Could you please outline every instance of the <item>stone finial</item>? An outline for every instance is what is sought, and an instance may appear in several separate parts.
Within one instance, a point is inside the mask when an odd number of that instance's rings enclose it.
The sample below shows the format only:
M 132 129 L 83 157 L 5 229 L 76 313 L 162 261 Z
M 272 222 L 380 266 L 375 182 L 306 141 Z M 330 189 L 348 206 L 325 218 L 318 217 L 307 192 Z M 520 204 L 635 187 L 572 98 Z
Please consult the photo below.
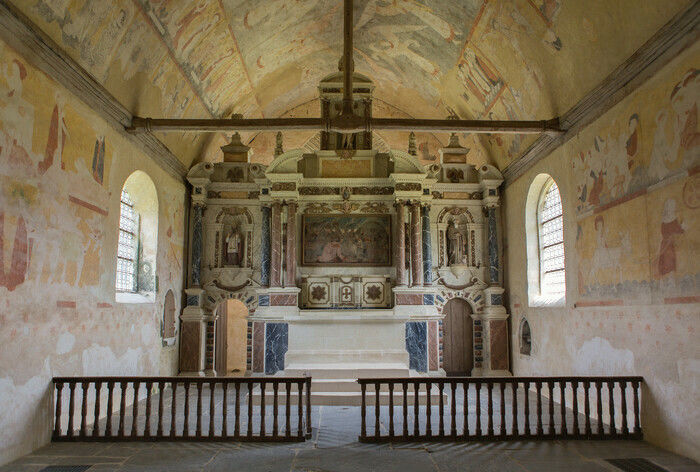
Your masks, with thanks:
M 459 140 L 459 136 L 455 133 L 453 131 L 450 136 L 448 146 L 446 147 L 453 148 L 460 148 L 462 147 Z
M 283 137 L 282 132 L 277 132 L 276 137 L 276 145 L 274 153 L 275 158 L 283 153 L 284 153 L 283 144 Z
M 409 135 L 408 152 L 410 155 L 417 156 L 416 137 L 414 132 L 411 132 Z
M 224 162 L 248 162 L 248 155 L 250 148 L 242 143 L 240 134 L 237 132 L 232 135 L 230 142 L 221 148 L 224 155 Z

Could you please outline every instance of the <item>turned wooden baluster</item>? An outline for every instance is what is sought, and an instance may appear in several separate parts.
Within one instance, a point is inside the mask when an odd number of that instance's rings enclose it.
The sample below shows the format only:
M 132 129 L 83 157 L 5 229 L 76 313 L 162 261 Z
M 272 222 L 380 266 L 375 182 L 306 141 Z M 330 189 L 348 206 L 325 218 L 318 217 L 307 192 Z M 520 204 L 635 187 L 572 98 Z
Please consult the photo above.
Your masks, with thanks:
M 292 383 L 288 382 L 285 382 L 286 401 L 285 406 L 285 415 L 286 419 L 285 426 L 285 435 L 287 438 L 291 437 L 291 395 L 291 391 Z
M 100 409 L 100 405 L 101 401 L 100 396 L 102 381 L 97 381 L 94 383 L 95 387 L 95 397 L 94 416 L 94 420 L 92 434 L 93 437 L 99 437 L 99 427 Z
M 549 419 L 549 435 L 553 438 L 555 433 L 554 422 L 554 382 L 548 382 L 549 394 L 549 403 L 548 407 Z
M 366 438 L 366 430 L 367 432 L 366 423 L 366 384 L 361 382 L 361 438 L 364 439 Z
M 505 413 L 505 382 L 501 381 L 500 384 L 500 429 L 499 431 L 501 438 L 506 438 Z
M 584 400 L 585 404 L 584 408 L 585 424 L 584 429 L 585 429 L 584 433 L 586 438 L 590 438 L 591 436 L 590 408 L 590 397 L 589 399 L 590 382 L 584 380 Z
M 74 418 L 73 420 L 74 412 L 74 394 L 76 386 L 75 382 L 71 381 L 69 384 L 70 395 L 69 396 L 69 412 L 68 425 L 67 436 L 71 439 L 74 435 Z
M 607 382 L 609 395 L 609 405 L 610 427 L 610 436 L 616 436 L 617 434 L 615 423 L 615 418 L 614 395 L 614 383 L 610 381 Z
M 113 395 L 114 381 L 108 381 L 107 385 L 108 389 L 107 408 L 107 413 L 105 433 L 105 437 L 112 437 L 112 426 L 113 404 Z
M 378 438 L 380 437 L 380 383 L 375 381 L 375 437 Z
M 426 394 L 427 398 L 426 405 L 426 416 L 427 414 L 426 423 L 426 437 L 432 437 L 432 429 L 431 418 L 432 414 L 431 395 L 432 384 L 430 381 L 426 381 Z
M 118 438 L 125 438 L 125 422 L 126 400 L 126 389 L 128 384 L 125 380 L 120 383 L 120 397 L 119 421 Z
M 234 438 L 239 439 L 240 437 L 240 383 L 235 383 L 235 407 L 234 417 L 235 421 L 234 430 Z
M 482 383 L 477 381 L 475 384 L 476 396 L 476 433 L 477 437 L 483 437 L 483 434 L 481 420 L 481 391 Z
M 541 391 L 542 383 L 539 381 L 535 382 L 537 398 L 536 405 L 537 424 L 536 425 L 536 434 L 539 438 L 543 436 L 543 417 L 542 419 L 543 414 L 542 410 Z
M 602 384 L 599 380 L 595 382 L 596 392 L 596 402 L 597 422 L 598 420 L 597 427 L 597 436 L 602 437 L 604 433 L 603 427 L 602 410 Z
M 566 381 L 559 381 L 560 393 L 560 400 L 561 406 L 560 410 L 561 422 L 561 436 L 566 437 L 568 434 L 568 430 L 566 422 Z
M 408 393 L 408 383 L 404 380 L 402 383 L 402 389 L 403 387 L 402 396 L 403 403 L 402 406 L 403 416 L 402 435 L 403 439 L 408 439 L 408 407 L 407 403 Z
M 578 386 L 578 381 L 571 381 L 573 397 L 572 401 L 573 403 L 573 436 L 576 437 L 580 436 L 578 421 L 578 398 L 577 394 Z
M 266 434 L 265 415 L 266 411 L 265 401 L 266 389 L 266 382 L 262 381 L 260 384 L 260 400 L 261 398 L 260 405 L 261 418 L 260 431 L 260 437 L 264 437 Z
M 417 438 L 420 434 L 419 408 L 419 392 L 420 384 L 417 380 L 413 382 L 414 390 L 414 436 Z
M 621 407 L 622 419 L 621 432 L 624 437 L 629 435 L 628 423 L 627 418 L 627 408 L 626 393 L 627 381 L 620 381 L 621 397 Z
M 389 437 L 392 438 L 394 437 L 394 412 L 393 389 L 394 385 L 391 381 L 388 383 L 389 395 Z
M 303 393 L 304 381 L 298 383 L 298 437 L 300 438 L 304 436 L 303 423 Z
M 517 394 L 518 382 L 514 380 L 511 384 L 512 398 L 511 408 L 512 424 L 512 434 L 515 438 L 519 436 L 518 419 Z
M 524 380 L 524 426 L 525 436 L 531 436 L 530 416 L 529 395 L 529 382 Z
M 184 416 L 183 437 L 190 437 L 189 418 L 190 396 L 189 391 L 190 387 L 190 383 L 187 381 L 184 383 L 185 393 Z
M 171 412 L 170 433 L 170 437 L 175 438 L 177 433 L 176 432 L 176 404 L 177 382 L 173 381 L 171 384 Z
M 132 415 L 133 419 L 132 422 L 131 437 L 135 438 L 139 435 L 137 434 L 138 426 L 138 399 L 140 383 L 138 380 L 133 383 L 134 396 L 133 401 L 133 406 Z
M 444 402 L 443 398 L 444 388 L 444 383 L 440 381 L 438 385 L 439 395 L 439 437 L 444 437 L 445 433 L 444 432 Z
M 196 428 L 195 435 L 197 439 L 201 439 L 203 437 L 202 434 L 202 394 L 203 384 L 201 381 L 196 383 L 197 393 L 197 398 L 196 421 Z
M 87 405 L 87 399 L 89 386 L 89 382 L 80 382 L 81 390 L 81 417 L 79 435 L 80 438 L 86 438 L 86 427 Z
M 640 414 L 639 403 L 639 398 L 640 390 L 639 392 L 640 381 L 633 381 L 632 386 L 633 384 L 633 394 L 634 392 L 633 403 L 634 413 L 635 417 L 634 422 L 634 434 L 637 436 L 641 436 Z
M 306 438 L 312 438 L 311 410 L 311 387 L 312 379 L 311 377 L 307 377 L 305 382 L 306 386 Z
M 252 395 L 253 389 L 253 383 L 249 381 L 248 386 L 247 411 L 248 418 L 247 419 L 247 437 L 252 439 L 253 435 L 253 399 Z M 301 396 L 301 389 L 300 394 Z M 301 417 L 300 422 L 301 424 Z
M 210 402 L 209 407 L 210 405 L 209 418 L 209 425 L 208 434 L 209 438 L 215 438 L 215 396 L 216 382 L 212 381 L 209 385 L 210 389 Z
M 158 393 L 159 397 L 158 402 L 159 402 L 158 407 L 158 423 L 156 435 L 158 437 L 163 437 L 163 433 L 164 401 L 163 396 L 165 385 L 165 381 L 158 381 Z
M 456 439 L 457 435 L 456 406 L 456 389 L 457 383 L 453 380 L 450 381 L 451 389 L 451 436 L 453 440 Z
M 151 421 L 152 395 L 151 391 L 152 389 L 152 382 L 148 381 L 146 384 L 147 391 L 146 408 L 145 427 L 144 432 L 144 436 L 149 437 L 151 436 L 150 425 Z
M 488 416 L 487 421 L 487 434 L 490 438 L 494 436 L 493 421 L 493 398 L 492 396 L 493 384 L 491 381 L 487 381 L 487 410 Z
M 276 382 L 274 382 L 273 385 L 273 437 L 276 438 L 278 437 L 278 392 L 279 384 Z
M 222 385 L 223 390 L 222 413 L 222 431 L 221 436 L 225 438 L 229 438 L 228 424 L 227 417 L 228 413 L 227 402 L 227 394 L 228 390 L 229 382 L 223 382 Z
M 54 422 L 55 420 L 54 426 L 53 437 L 58 439 L 61 435 L 61 426 L 62 404 L 62 397 L 63 383 L 58 381 L 55 385 L 56 398 L 55 415 Z

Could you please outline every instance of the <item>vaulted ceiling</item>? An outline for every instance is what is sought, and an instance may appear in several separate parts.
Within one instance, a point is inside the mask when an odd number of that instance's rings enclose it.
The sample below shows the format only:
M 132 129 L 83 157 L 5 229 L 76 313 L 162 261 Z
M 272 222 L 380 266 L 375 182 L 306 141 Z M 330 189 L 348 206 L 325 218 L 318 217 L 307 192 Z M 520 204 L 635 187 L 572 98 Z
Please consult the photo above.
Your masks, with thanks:
M 546 119 L 563 114 L 635 51 L 676 13 L 691 2 L 682 0 L 355 0 L 355 70 L 375 80 L 374 116 L 381 117 L 412 117 L 443 118 L 453 112 L 463 118 L 500 119 Z M 317 84 L 322 77 L 335 71 L 342 51 L 342 0 L 16 0 L 12 2 L 135 115 L 168 118 L 227 117 L 236 112 L 247 118 L 294 116 L 319 116 Z M 491 161 L 503 169 L 523 152 L 535 137 L 492 135 L 484 137 L 464 136 L 463 143 L 471 149 L 470 158 L 475 162 Z M 218 148 L 226 138 L 221 134 L 171 133 L 158 136 L 188 166 L 199 160 L 220 158 Z M 253 148 L 253 161 L 270 162 L 275 143 L 273 133 L 243 135 Z M 425 162 L 432 160 L 448 137 L 440 134 L 418 134 L 419 155 Z M 314 139 L 308 131 L 285 133 L 285 148 L 303 147 Z M 393 148 L 406 149 L 408 133 L 382 132 L 380 138 Z

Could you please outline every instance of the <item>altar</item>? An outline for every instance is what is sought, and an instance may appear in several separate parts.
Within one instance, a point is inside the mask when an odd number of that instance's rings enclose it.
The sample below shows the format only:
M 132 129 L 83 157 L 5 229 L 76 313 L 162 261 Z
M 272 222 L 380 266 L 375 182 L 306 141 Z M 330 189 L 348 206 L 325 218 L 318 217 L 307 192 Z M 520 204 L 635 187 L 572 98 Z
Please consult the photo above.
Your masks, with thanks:
M 192 195 L 187 304 L 182 313 L 181 372 L 190 375 L 226 375 L 218 364 L 221 316 L 216 309 L 225 299 L 238 299 L 248 307 L 246 346 L 249 375 L 312 375 L 316 378 L 352 379 L 356 376 L 460 375 L 508 375 L 508 315 L 503 305 L 497 209 L 502 176 L 492 165 L 473 166 L 455 134 L 434 163 L 426 166 L 418 160 L 414 138 L 409 138 L 406 150 L 375 150 L 370 131 L 348 135 L 322 130 L 317 149 L 283 150 L 283 137 L 280 133 L 274 160 L 267 166 L 249 163 L 248 149 L 236 133 L 223 149 L 223 162 L 196 164 L 188 174 Z M 338 112 L 340 74 L 333 74 L 320 83 L 322 117 Z M 354 73 L 356 112 L 371 114 L 371 80 Z

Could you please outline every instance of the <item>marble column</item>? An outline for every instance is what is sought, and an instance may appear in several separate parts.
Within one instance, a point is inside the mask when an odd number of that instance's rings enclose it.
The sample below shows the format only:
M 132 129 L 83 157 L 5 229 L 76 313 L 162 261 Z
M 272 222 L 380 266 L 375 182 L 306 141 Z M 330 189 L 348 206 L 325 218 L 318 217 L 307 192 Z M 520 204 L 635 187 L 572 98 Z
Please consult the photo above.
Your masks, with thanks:
M 271 238 L 271 258 L 270 281 L 270 287 L 281 287 L 281 229 L 281 204 L 275 201 L 272 205 Z
M 405 263 L 406 252 L 405 243 L 406 234 L 405 229 L 405 210 L 403 202 L 400 201 L 395 203 L 397 218 L 397 237 L 396 268 L 396 284 L 400 286 L 407 286 Z
M 429 217 L 430 208 L 427 204 L 421 208 L 422 232 L 423 274 L 424 285 L 432 285 L 432 255 L 430 225 L 430 215 Z
M 496 207 L 491 205 L 488 209 L 488 248 L 490 285 L 499 285 L 499 272 L 498 239 L 496 220 Z
M 421 217 L 420 202 L 414 202 L 411 206 L 411 245 L 412 259 L 411 263 L 412 275 L 412 286 L 417 287 L 423 285 L 422 241 Z
M 261 245 L 261 280 L 260 282 L 263 287 L 269 287 L 270 283 L 270 272 L 271 266 L 270 253 L 271 249 L 270 244 L 270 218 L 271 210 L 269 206 L 264 206 L 261 208 L 262 212 Z
M 285 266 L 286 264 L 285 285 L 287 287 L 296 287 L 296 213 L 297 203 L 293 201 L 287 204 L 287 233 L 286 256 Z
M 191 285 L 199 288 L 201 280 L 201 266 L 203 242 L 203 232 L 202 221 L 204 204 L 200 203 L 195 203 L 193 206 L 193 230 L 192 237 L 191 270 Z

